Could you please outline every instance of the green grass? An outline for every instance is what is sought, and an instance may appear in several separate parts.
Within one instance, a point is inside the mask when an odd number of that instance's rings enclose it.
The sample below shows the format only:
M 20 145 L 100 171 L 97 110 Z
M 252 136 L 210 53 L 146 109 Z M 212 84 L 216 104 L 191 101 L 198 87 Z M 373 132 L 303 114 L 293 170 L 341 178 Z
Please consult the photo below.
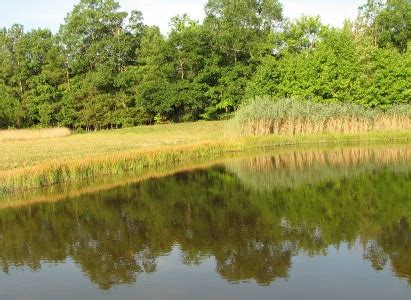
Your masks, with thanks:
M 63 182 L 76 181 L 108 175 L 119 175 L 129 172 L 161 166 L 171 166 L 183 162 L 191 163 L 197 159 L 207 157 L 211 159 L 224 153 L 249 149 L 284 145 L 374 141 L 411 140 L 411 131 L 391 132 L 387 131 L 358 133 L 354 134 L 330 133 L 303 135 L 272 135 L 252 137 L 236 137 L 227 133 L 227 121 L 219 122 L 205 122 L 149 126 L 84 134 L 75 134 L 67 137 L 61 138 L 7 142 L 0 142 L 0 193 L 7 193 L 18 190 L 35 188 Z
M 54 160 L 64 161 L 76 159 L 91 158 L 132 150 L 145 149 L 156 149 L 168 146 L 194 144 L 200 142 L 224 140 L 227 135 L 225 127 L 226 122 L 197 122 L 195 123 L 169 124 L 165 125 L 144 126 L 108 131 L 103 131 L 81 134 L 76 134 L 66 137 L 36 140 L 0 142 L 0 172 L 2 171 L 36 165 L 48 162 Z

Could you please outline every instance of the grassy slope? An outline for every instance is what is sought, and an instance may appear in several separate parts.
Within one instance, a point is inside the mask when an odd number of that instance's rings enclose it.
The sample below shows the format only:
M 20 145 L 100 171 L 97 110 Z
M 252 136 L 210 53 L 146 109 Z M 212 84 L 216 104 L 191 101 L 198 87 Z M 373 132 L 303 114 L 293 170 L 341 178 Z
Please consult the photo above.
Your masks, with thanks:
M 0 142 L 0 171 L 29 166 L 32 166 L 52 160 L 64 160 L 79 159 L 111 154 L 123 151 L 142 149 L 154 149 L 172 145 L 182 145 L 200 142 L 211 141 L 215 141 L 224 139 L 225 127 L 225 122 L 199 122 L 195 123 L 173 124 L 166 125 L 144 126 L 117 130 L 96 132 L 85 134 L 77 134 L 66 137 L 49 139 L 5 142 Z
M 355 134 L 328 134 L 285 136 L 278 136 L 274 135 L 248 138 L 233 138 L 226 134 L 226 122 L 200 122 L 194 123 L 162 125 L 76 135 L 62 138 L 0 143 L 0 192 L 31 188 L 67 181 L 77 180 L 109 174 L 118 174 L 143 168 L 161 165 L 170 165 L 183 161 L 190 162 L 199 157 L 209 157 L 229 151 L 238 151 L 250 148 L 289 144 L 312 143 L 324 142 L 331 143 L 347 141 L 361 141 L 402 139 L 411 140 L 411 132 L 374 132 Z

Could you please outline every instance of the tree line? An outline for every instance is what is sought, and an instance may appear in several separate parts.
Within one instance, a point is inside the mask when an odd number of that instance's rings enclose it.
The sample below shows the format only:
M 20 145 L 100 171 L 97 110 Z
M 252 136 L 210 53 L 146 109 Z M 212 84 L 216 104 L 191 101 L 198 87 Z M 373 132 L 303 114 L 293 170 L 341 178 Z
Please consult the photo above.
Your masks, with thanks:
M 170 20 L 170 32 L 164 36 L 158 27 L 145 25 L 141 11 L 124 12 L 115 0 L 81 0 L 67 16 L 56 35 L 48 29 L 34 29 L 26 32 L 21 24 L 0 30 L 0 128 L 8 128 L 66 126 L 78 130 L 96 130 L 157 123 L 220 119 L 229 117 L 245 99 L 265 94 L 281 97 L 292 97 L 320 102 L 347 102 L 385 109 L 395 104 L 410 103 L 411 93 L 411 60 L 409 48 L 411 37 L 411 4 L 409 0 L 369 0 L 359 10 L 358 17 L 352 21 L 347 20 L 340 29 L 321 24 L 319 17 L 304 16 L 294 21 L 284 18 L 281 3 L 277 0 L 209 0 L 205 6 L 205 19 L 201 22 L 191 19 L 187 14 L 176 16 Z

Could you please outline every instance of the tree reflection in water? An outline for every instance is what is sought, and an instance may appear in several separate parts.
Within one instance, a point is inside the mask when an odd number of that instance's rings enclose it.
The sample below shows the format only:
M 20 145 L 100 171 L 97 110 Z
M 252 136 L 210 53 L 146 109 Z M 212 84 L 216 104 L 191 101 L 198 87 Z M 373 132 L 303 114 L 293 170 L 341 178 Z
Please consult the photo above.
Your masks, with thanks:
M 0 265 L 6 274 L 12 268 L 25 266 L 38 271 L 44 262 L 61 263 L 71 258 L 100 289 L 106 290 L 118 285 L 135 283 L 140 273 L 156 272 L 156 259 L 169 253 L 176 244 L 181 247 L 183 263 L 190 265 L 200 264 L 204 258 L 215 257 L 217 273 L 230 282 L 254 280 L 261 285 L 268 285 L 278 278 L 288 278 L 293 256 L 300 254 L 310 256 L 327 254 L 327 248 L 345 243 L 352 246 L 359 241 L 364 248 L 364 258 L 377 270 L 390 266 L 397 277 L 406 278 L 411 285 L 411 233 L 410 168 L 407 163 L 408 153 L 393 154 L 393 159 L 382 162 L 377 152 L 369 152 L 361 161 L 348 155 L 362 155 L 351 149 L 352 154 L 334 153 L 333 159 L 317 154 L 295 153 L 285 157 L 264 157 L 242 160 L 204 170 L 199 170 L 151 180 L 65 201 L 0 210 Z

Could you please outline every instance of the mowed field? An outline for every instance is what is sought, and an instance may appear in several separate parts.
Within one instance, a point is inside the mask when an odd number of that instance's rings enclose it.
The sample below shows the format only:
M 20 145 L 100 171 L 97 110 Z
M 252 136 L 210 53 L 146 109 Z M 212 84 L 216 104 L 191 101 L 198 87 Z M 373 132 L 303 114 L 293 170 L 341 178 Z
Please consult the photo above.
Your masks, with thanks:
M 211 122 L 203 122 L 146 126 L 137 127 L 108 131 L 103 131 L 80 134 L 74 134 L 64 137 L 38 139 L 34 140 L 8 141 L 0 142 L 0 171 L 3 171 L 35 165 L 50 161 L 66 161 L 70 160 L 102 156 L 125 151 L 143 149 L 159 149 L 165 146 L 193 144 L 211 141 L 218 141 L 227 138 L 226 121 L 213 121 Z

